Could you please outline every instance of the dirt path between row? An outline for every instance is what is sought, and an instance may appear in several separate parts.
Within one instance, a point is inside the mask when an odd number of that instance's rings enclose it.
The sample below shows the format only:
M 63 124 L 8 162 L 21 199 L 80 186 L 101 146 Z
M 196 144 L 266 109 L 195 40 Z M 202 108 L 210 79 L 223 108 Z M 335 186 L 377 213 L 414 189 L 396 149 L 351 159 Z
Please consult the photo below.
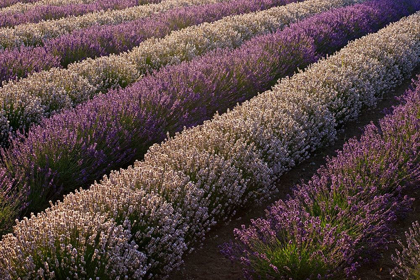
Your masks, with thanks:
M 360 116 L 358 120 L 345 125 L 345 129 L 339 133 L 336 143 L 332 146 L 319 150 L 316 154 L 281 177 L 277 184 L 279 192 L 272 200 L 261 205 L 239 211 L 229 224 L 221 224 L 215 227 L 207 236 L 202 248 L 196 250 L 185 258 L 185 262 L 181 269 L 172 273 L 168 278 L 172 280 L 194 280 L 227 279 L 232 280 L 239 279 L 243 279 L 241 269 L 238 265 L 232 263 L 221 255 L 218 248 L 223 243 L 227 242 L 233 238 L 233 229 L 240 227 L 242 224 L 249 225 L 250 219 L 258 218 L 264 215 L 264 210 L 275 201 L 286 197 L 295 184 L 299 183 L 303 180 L 307 181 L 325 161 L 325 156 L 334 156 L 337 150 L 341 149 L 343 145 L 349 138 L 356 137 L 360 137 L 363 131 L 363 127 L 371 122 L 377 123 L 386 114 L 384 110 L 400 103 L 394 97 L 402 95 L 411 83 L 411 80 L 408 80 L 393 92 L 386 94 L 374 109 L 366 109 Z M 392 265 L 390 258 L 391 253 L 395 252 L 394 246 L 390 246 L 390 249 L 384 251 L 382 260 L 375 264 L 371 264 L 360 269 L 359 274 L 359 279 L 363 280 L 390 279 L 389 269 Z M 415 201 L 414 210 L 407 219 L 396 224 L 397 236 L 404 236 L 404 232 L 410 226 L 412 221 L 420 219 L 420 215 L 418 210 L 420 207 L 420 201 Z M 420 66 L 414 71 L 413 78 L 420 73 Z M 420 198 L 420 192 L 416 192 L 415 196 Z

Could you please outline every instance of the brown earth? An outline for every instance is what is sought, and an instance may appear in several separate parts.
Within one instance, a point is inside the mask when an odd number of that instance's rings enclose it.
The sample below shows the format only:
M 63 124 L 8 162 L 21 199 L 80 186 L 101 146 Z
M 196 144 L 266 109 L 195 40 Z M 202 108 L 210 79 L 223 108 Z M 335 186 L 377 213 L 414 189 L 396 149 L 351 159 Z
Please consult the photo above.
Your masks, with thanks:
M 185 257 L 185 263 L 180 269 L 172 273 L 168 278 L 172 280 L 194 280 L 227 279 L 232 280 L 239 279 L 243 279 L 240 266 L 233 264 L 219 253 L 218 246 L 233 239 L 233 229 L 241 226 L 242 224 L 249 225 L 250 219 L 255 219 L 264 215 L 264 210 L 276 200 L 285 198 L 295 184 L 299 183 L 303 180 L 307 181 L 325 161 L 325 156 L 332 156 L 336 155 L 336 150 L 341 149 L 343 145 L 349 138 L 356 137 L 360 137 L 363 131 L 363 127 L 371 122 L 376 124 L 385 114 L 384 110 L 400 103 L 394 97 L 402 95 L 411 83 L 411 80 L 408 80 L 393 92 L 385 95 L 382 101 L 378 102 L 377 107 L 373 109 L 367 109 L 362 113 L 357 121 L 346 124 L 345 129 L 339 133 L 338 138 L 334 145 L 320 150 L 313 156 L 286 174 L 281 177 L 277 184 L 279 191 L 271 200 L 259 205 L 238 212 L 229 224 L 221 224 L 212 229 L 207 236 L 202 247 Z M 363 267 L 359 270 L 358 278 L 362 280 L 391 279 L 389 269 L 393 267 L 390 257 L 395 250 L 396 246 L 392 244 L 387 251 L 384 247 L 381 260 L 374 264 L 370 264 Z M 413 206 L 413 212 L 404 221 L 400 221 L 395 225 L 396 231 L 396 237 L 403 238 L 405 229 L 406 231 L 413 221 L 420 219 L 420 201 L 416 201 Z M 410 196 L 416 197 L 420 197 L 420 191 L 410 192 Z M 420 66 L 414 71 L 413 78 L 420 73 Z

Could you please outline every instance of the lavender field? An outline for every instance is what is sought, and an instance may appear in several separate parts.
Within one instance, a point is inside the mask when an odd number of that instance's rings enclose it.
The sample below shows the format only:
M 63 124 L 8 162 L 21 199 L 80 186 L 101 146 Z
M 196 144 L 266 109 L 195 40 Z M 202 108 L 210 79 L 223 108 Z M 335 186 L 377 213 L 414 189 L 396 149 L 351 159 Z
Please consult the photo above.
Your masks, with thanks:
M 420 227 L 417 221 L 408 228 L 396 230 L 401 222 L 420 216 L 416 212 L 417 187 L 420 182 L 420 74 L 420 6 L 417 0 L 26 0 L 0 0 L 0 279 L 371 279 L 376 266 L 386 258 L 390 263 L 378 279 L 420 279 Z M 390 96 L 399 98 L 380 121 L 366 125 L 360 137 L 343 138 L 347 128 Z M 307 180 L 302 165 L 316 154 L 327 150 L 342 137 L 346 142 Z M 265 216 L 247 220 L 247 214 L 256 204 L 265 209 Z M 289 186 L 282 181 L 291 171 L 301 175 L 300 183 Z M 226 233 L 226 228 L 242 218 L 240 226 Z M 202 263 L 193 268 L 191 258 Z

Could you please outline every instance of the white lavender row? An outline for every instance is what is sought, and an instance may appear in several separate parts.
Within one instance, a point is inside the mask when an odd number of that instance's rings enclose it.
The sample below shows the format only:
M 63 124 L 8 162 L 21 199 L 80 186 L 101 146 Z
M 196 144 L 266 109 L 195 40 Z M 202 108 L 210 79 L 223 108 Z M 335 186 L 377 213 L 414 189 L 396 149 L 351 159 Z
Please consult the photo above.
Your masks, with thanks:
M 154 14 L 170 10 L 174 8 L 202 4 L 224 2 L 228 0 L 165 0 L 160 3 L 154 4 L 142 5 L 119 10 L 100 11 L 86 14 L 81 16 L 74 16 L 61 19 L 44 21 L 37 23 L 30 23 L 18 25 L 11 28 L 0 28 L 0 49 L 19 47 L 23 45 L 28 46 L 36 46 L 41 45 L 44 40 L 55 38 L 62 35 L 70 33 L 76 30 L 90 27 L 96 25 L 112 25 L 143 18 Z
M 172 33 L 161 39 L 150 39 L 142 43 L 131 51 L 125 54 L 108 56 L 95 59 L 87 59 L 79 63 L 69 65 L 68 69 L 53 69 L 36 73 L 24 79 L 7 83 L 0 90 L 0 99 L 3 111 L 0 112 L 0 127 L 3 142 L 8 142 L 8 132 L 18 130 L 27 127 L 31 124 L 39 122 L 42 118 L 50 116 L 52 112 L 57 112 L 65 108 L 69 108 L 90 99 L 96 94 L 120 86 L 124 87 L 133 83 L 143 75 L 167 65 L 176 64 L 182 61 L 187 61 L 217 48 L 235 48 L 253 37 L 280 29 L 293 22 L 323 11 L 364 1 L 362 0 L 310 0 L 300 3 L 294 3 L 260 12 L 228 17 L 213 23 L 208 23 L 183 29 Z
M 115 172 L 90 188 L 70 195 L 43 213 L 20 222 L 14 227 L 14 234 L 4 235 L 0 248 L 1 277 L 5 279 L 28 276 L 34 279 L 48 278 L 52 271 L 61 271 L 60 279 L 78 274 L 83 279 L 102 275 L 105 270 L 135 279 L 168 272 L 178 266 L 187 246 L 199 241 L 212 225 L 222 219 L 228 219 L 237 208 L 249 202 L 268 197 L 273 190 L 272 180 L 299 161 L 307 157 L 309 152 L 335 138 L 336 117 L 343 120 L 340 113 L 346 104 L 343 100 L 350 99 L 371 104 L 385 89 L 394 87 L 397 82 L 384 79 L 397 69 L 401 73 L 407 73 L 419 63 L 420 45 L 420 12 L 378 32 L 356 41 L 341 51 L 289 79 L 283 79 L 274 90 L 263 93 L 231 111 L 199 126 L 185 131 L 162 144 L 153 146 L 142 161 L 127 169 Z M 331 73 L 331 81 L 318 82 L 316 86 L 300 83 L 311 76 L 313 81 L 319 77 L 316 70 Z M 97 272 L 92 268 L 100 257 L 102 261 Z M 107 231 L 100 226 L 108 222 L 113 230 Z M 337 83 L 335 98 L 322 92 L 331 93 Z M 358 99 L 353 96 L 363 96 L 368 92 L 370 97 Z M 109 248 L 102 245 L 102 240 L 108 240 Z M 89 258 L 88 250 L 96 253 Z M 385 55 L 380 55 L 379 49 L 384 50 Z M 80 274 L 85 271 L 91 274 Z

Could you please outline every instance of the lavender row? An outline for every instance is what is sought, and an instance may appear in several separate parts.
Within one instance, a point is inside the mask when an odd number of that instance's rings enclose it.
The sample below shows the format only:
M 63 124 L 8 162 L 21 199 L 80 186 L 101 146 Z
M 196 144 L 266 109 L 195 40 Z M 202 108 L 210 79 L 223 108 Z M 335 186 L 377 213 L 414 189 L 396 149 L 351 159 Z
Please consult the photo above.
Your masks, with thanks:
M 28 11 L 19 13 L 5 12 L 0 14 L 0 27 L 12 27 L 21 24 L 30 22 L 35 23 L 44 20 L 57 19 L 65 17 L 82 15 L 96 11 L 105 10 L 125 9 L 126 8 L 149 3 L 158 3 L 162 0 L 95 0 L 94 2 L 87 4 L 72 4 L 61 6 L 51 6 L 53 5 L 38 6 Z
M 211 118 L 216 111 L 222 112 L 239 102 L 243 101 L 268 88 L 280 77 L 292 73 L 298 67 L 303 67 L 321 56 L 329 53 L 346 44 L 348 40 L 365 34 L 408 12 L 405 8 L 415 2 L 408 1 L 392 5 L 392 1 L 382 0 L 357 5 L 320 14 L 291 26 L 280 32 L 255 38 L 236 50 L 217 51 L 187 63 L 169 67 L 144 78 L 125 90 L 117 91 L 96 98 L 74 109 L 56 115 L 30 130 L 27 137 L 22 134 L 12 140 L 10 148 L 2 150 L 2 161 L 9 177 L 13 180 L 16 193 L 28 193 L 28 198 L 20 200 L 21 205 L 29 204 L 27 211 L 38 211 L 43 209 L 48 200 L 55 200 L 75 186 L 86 186 L 111 170 L 125 166 L 137 158 L 141 158 L 151 144 L 163 140 L 167 131 L 172 133 L 181 130 L 185 126 L 193 126 Z M 347 32 L 351 27 L 355 28 L 357 32 Z M 324 48 L 324 42 L 328 42 L 328 48 Z
M 317 13 L 336 7 L 351 5 L 361 0 L 310 0 L 300 3 L 294 3 L 254 13 L 227 17 L 213 23 L 206 23 L 176 31 L 161 39 L 152 38 L 142 43 L 130 52 L 118 56 L 114 55 L 93 59 L 87 59 L 79 63 L 69 65 L 68 69 L 60 69 L 54 68 L 49 71 L 42 71 L 22 80 L 9 82 L 0 89 L 0 97 L 3 110 L 1 114 L 1 139 L 3 143 L 8 141 L 8 132 L 23 129 L 33 123 L 39 122 L 43 117 L 47 117 L 52 113 L 74 106 L 91 98 L 99 92 L 105 92 L 112 88 L 119 87 L 124 87 L 133 83 L 142 75 L 153 71 L 169 64 L 176 64 L 182 61 L 188 61 L 209 51 L 218 48 L 236 48 L 253 37 L 281 29 L 291 23 Z
M 201 6 L 183 7 L 143 19 L 117 25 L 105 26 L 97 26 L 77 31 L 45 42 L 43 47 L 27 47 L 4 51 L 0 53 L 0 81 L 25 77 L 31 73 L 42 70 L 48 70 L 54 67 L 67 67 L 68 64 L 89 58 L 98 57 L 128 51 L 150 37 L 159 38 L 164 37 L 172 31 L 206 22 L 212 22 L 229 15 L 234 15 L 268 9 L 274 6 L 287 4 L 296 0 L 259 0 L 255 1 L 243 0 L 234 0 L 229 2 L 210 4 Z
M 360 140 L 350 139 L 336 157 L 328 160 L 326 165 L 320 168 L 308 183 L 296 187 L 291 198 L 277 201 L 266 212 L 266 217 L 252 220 L 250 226 L 234 230 L 235 241 L 224 245 L 223 252 L 232 260 L 240 262 L 244 270 L 244 274 L 247 279 L 261 278 L 266 279 L 301 279 L 350 278 L 362 263 L 374 260 L 376 253 L 390 242 L 393 223 L 401 213 L 408 210 L 412 200 L 402 194 L 405 185 L 420 182 L 420 164 L 419 144 L 420 140 L 420 82 L 417 82 L 417 90 L 408 92 L 404 99 L 404 104 L 395 109 L 394 113 L 381 120 L 379 127 L 372 124 L 368 125 Z
M 54 20 L 42 21 L 38 23 L 31 23 L 23 24 L 10 28 L 0 28 L 0 49 L 13 48 L 23 46 L 38 46 L 45 40 L 58 37 L 62 35 L 71 33 L 73 31 L 97 25 L 108 25 L 117 24 L 138 19 L 179 7 L 183 7 L 200 4 L 224 2 L 226 0 L 166 0 L 156 4 L 151 4 L 135 6 L 121 10 L 112 10 L 92 12 L 81 16 L 75 16 Z
M 138 279 L 165 275 L 182 263 L 182 256 L 193 247 L 216 222 L 227 219 L 240 207 L 268 196 L 273 190 L 273 180 L 297 162 L 308 157 L 309 152 L 330 141 L 335 137 L 335 109 L 340 100 L 352 99 L 369 94 L 380 96 L 383 91 L 395 86 L 398 81 L 385 78 L 397 71 L 402 74 L 396 78 L 405 78 L 413 67 L 419 63 L 420 45 L 420 12 L 376 33 L 355 41 L 338 53 L 310 67 L 306 71 L 284 79 L 271 91 L 265 92 L 230 111 L 192 129 L 188 129 L 160 145 L 154 145 L 146 155 L 144 160 L 127 169 L 116 171 L 89 189 L 77 191 L 38 215 L 25 218 L 14 227 L 14 233 L 3 237 L 0 248 L 0 274 L 3 279 L 26 277 L 37 279 L 53 277 L 62 278 L 75 276 L 112 278 L 117 275 L 131 279 Z M 311 76 L 314 81 L 329 71 L 331 80 L 310 85 L 302 84 L 301 80 Z M 282 156 L 285 166 L 281 169 L 277 159 Z M 332 100 L 330 94 L 336 86 L 336 98 Z M 357 99 L 361 104 L 366 99 Z

